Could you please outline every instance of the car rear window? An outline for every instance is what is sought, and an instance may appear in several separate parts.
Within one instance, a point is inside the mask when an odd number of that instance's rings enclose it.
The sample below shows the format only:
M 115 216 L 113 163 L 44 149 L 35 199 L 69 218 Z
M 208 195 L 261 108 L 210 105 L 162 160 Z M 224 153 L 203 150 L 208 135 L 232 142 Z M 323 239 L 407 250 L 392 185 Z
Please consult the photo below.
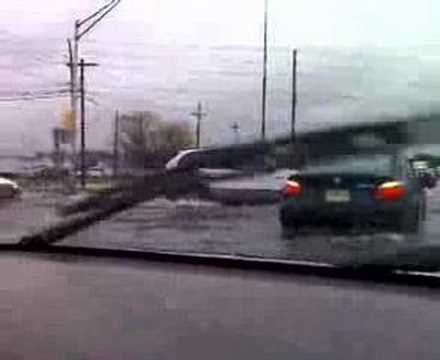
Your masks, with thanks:
M 308 173 L 368 173 L 386 175 L 392 173 L 393 165 L 393 157 L 389 155 L 375 155 L 361 156 L 357 155 L 349 156 L 341 156 L 337 158 L 325 159 L 320 160 L 320 161 L 307 164 L 302 170 Z

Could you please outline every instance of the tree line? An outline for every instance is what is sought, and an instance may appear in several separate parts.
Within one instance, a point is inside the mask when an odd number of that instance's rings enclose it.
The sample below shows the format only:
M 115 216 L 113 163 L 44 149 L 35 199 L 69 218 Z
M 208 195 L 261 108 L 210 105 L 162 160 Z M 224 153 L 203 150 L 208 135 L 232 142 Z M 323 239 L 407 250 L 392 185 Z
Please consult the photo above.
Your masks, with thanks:
M 177 121 L 167 121 L 158 114 L 150 111 L 136 111 L 127 113 L 121 115 L 119 129 L 120 135 L 120 147 L 123 157 L 125 163 L 130 166 L 140 168 L 162 168 L 166 162 L 181 150 L 194 146 L 194 137 L 188 124 Z

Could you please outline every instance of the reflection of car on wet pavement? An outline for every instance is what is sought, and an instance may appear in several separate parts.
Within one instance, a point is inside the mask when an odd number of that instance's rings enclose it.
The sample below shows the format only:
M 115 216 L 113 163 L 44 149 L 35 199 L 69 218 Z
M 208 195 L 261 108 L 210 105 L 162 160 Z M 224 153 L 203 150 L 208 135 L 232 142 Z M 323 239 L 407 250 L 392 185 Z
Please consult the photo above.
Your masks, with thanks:
M 17 183 L 11 180 L 1 177 L 0 178 L 0 199 L 9 198 L 13 198 L 21 194 L 21 190 Z
M 375 153 L 358 155 L 342 156 L 310 164 L 304 167 L 298 174 L 290 176 L 285 186 L 282 190 L 282 200 L 279 212 L 279 216 L 282 227 L 295 230 L 305 225 L 319 226 L 323 225 L 343 229 L 347 227 L 373 228 L 409 233 L 417 233 L 426 214 L 426 196 L 424 188 L 433 186 L 427 179 L 417 177 L 408 158 L 403 155 L 388 153 Z
M 293 174 L 293 170 L 281 169 L 270 173 L 259 173 L 221 181 L 211 181 L 208 186 L 207 197 L 211 200 L 219 201 L 219 203 L 231 205 L 256 204 L 270 204 L 279 202 L 279 189 L 285 182 L 289 175 Z

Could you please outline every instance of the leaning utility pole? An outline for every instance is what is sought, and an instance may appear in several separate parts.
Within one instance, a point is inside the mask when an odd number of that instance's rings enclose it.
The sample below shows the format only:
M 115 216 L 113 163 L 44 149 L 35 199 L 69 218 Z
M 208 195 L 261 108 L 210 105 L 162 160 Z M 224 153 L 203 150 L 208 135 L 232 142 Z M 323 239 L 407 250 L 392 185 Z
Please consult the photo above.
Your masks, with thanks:
M 200 101 L 197 106 L 197 108 L 196 112 L 191 113 L 192 116 L 196 117 L 197 121 L 196 128 L 196 147 L 199 148 L 200 148 L 201 142 L 201 121 L 203 117 L 207 116 L 207 114 L 202 111 L 202 105 Z
M 261 125 L 261 140 L 265 142 L 266 136 L 266 109 L 267 75 L 267 56 L 268 48 L 267 50 L 268 18 L 268 0 L 265 0 L 264 5 L 264 34 L 263 65 L 262 88 L 262 102 Z

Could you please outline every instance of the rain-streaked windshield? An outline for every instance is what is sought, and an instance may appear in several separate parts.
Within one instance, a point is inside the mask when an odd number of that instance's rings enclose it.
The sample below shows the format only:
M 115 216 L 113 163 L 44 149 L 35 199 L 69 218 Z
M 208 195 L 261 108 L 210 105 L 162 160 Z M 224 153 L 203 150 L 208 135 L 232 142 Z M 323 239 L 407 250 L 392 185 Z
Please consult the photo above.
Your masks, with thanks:
M 386 256 L 387 262 L 402 249 L 436 246 L 440 232 L 440 191 L 436 184 L 440 171 L 440 33 L 438 1 L 285 0 L 98 0 L 28 1 L 0 1 L 0 122 L 0 243 L 67 247 L 126 249 L 153 252 L 254 257 L 341 265 L 367 263 Z M 400 153 L 412 148 L 405 162 L 379 152 L 388 145 Z M 367 176 L 338 176 L 348 172 Z M 304 176 L 303 171 L 317 173 L 314 177 Z

